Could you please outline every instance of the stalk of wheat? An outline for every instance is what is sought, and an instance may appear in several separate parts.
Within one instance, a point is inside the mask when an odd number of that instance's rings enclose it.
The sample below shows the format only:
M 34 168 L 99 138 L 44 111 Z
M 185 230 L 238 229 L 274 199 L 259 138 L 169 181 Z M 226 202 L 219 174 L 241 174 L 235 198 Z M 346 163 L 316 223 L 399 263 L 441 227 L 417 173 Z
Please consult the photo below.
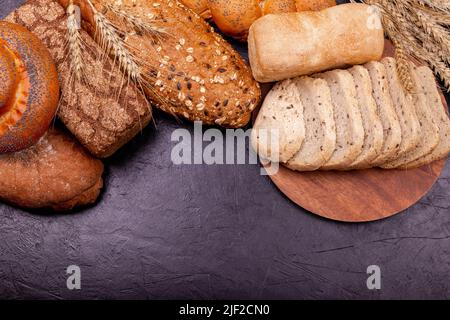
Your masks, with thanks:
M 412 82 L 408 63 L 409 58 L 413 58 L 424 64 L 430 66 L 443 83 L 449 93 L 450 91 L 450 34 L 449 30 L 450 20 L 450 0 L 360 0 L 367 4 L 376 6 L 380 11 L 385 32 L 395 45 L 399 76 L 407 90 L 411 92 L 412 86 Z
M 97 10 L 91 0 L 85 0 L 92 10 L 94 20 L 99 44 L 105 57 L 108 56 L 113 56 L 113 68 L 116 67 L 120 68 L 126 76 L 137 84 L 139 88 L 151 87 L 147 79 L 141 72 L 141 67 L 145 67 L 146 63 L 137 59 L 131 52 L 129 47 L 123 39 L 124 35 L 117 26 L 110 22 L 104 14 Z M 74 5 L 71 0 L 67 9 L 68 29 L 68 47 L 71 60 L 71 70 L 74 75 L 76 80 L 81 81 L 84 77 L 85 66 L 82 53 L 86 49 L 83 45 L 80 32 L 76 25 Z M 154 39 L 159 40 L 166 35 L 165 30 L 154 23 L 147 22 L 118 7 L 106 4 L 103 7 L 119 18 L 126 24 L 135 30 L 147 35 Z
M 77 81 L 83 82 L 85 79 L 85 66 L 83 60 L 82 53 L 84 49 L 84 46 L 76 17 L 75 6 L 71 0 L 70 3 L 66 10 L 67 16 L 67 24 L 68 36 L 67 43 L 71 61 L 71 73 Z

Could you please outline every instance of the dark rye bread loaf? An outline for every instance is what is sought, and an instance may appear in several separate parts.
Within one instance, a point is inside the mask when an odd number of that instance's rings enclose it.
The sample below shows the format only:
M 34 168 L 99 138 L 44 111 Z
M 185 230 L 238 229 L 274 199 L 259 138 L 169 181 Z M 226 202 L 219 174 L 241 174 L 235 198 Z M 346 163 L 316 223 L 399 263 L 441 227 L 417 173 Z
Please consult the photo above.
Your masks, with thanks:
M 151 110 L 145 98 L 134 85 L 121 85 L 122 80 L 120 72 L 111 73 L 112 67 L 112 61 L 106 57 L 101 64 L 95 57 L 101 53 L 100 49 L 87 33 L 82 31 L 82 37 L 88 49 L 82 53 L 86 66 L 87 86 L 76 82 L 70 86 L 70 70 L 69 61 L 65 47 L 66 43 L 67 21 L 64 10 L 55 0 L 31 0 L 8 16 L 6 20 L 20 24 L 24 26 L 37 35 L 49 50 L 57 66 L 62 90 L 61 100 L 58 114 L 62 121 L 80 142 L 94 155 L 101 158 L 109 156 L 136 135 L 151 120 Z
M 260 88 L 252 76 L 250 69 L 237 52 L 198 15 L 175 0 L 91 0 L 99 12 L 103 12 L 107 19 L 113 23 L 125 35 L 124 42 L 139 65 L 142 76 L 147 84 L 144 89 L 152 104 L 166 112 L 192 121 L 197 120 L 207 124 L 216 124 L 227 127 L 242 127 L 250 121 L 251 113 L 260 101 Z M 122 19 L 107 6 L 111 7 L 148 24 L 154 24 L 163 29 L 166 34 L 160 42 L 150 36 L 137 31 L 128 23 L 124 23 Z M 76 0 L 75 3 L 80 5 L 84 21 L 84 26 L 94 37 L 96 25 L 93 10 L 85 0 Z M 68 5 L 69 0 L 58 0 L 64 5 Z

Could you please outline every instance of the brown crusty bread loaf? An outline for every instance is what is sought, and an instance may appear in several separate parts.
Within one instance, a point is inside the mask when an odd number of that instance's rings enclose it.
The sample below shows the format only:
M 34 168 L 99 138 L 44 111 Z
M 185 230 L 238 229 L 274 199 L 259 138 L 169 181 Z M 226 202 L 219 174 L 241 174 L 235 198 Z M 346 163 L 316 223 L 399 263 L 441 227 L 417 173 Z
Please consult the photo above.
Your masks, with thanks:
M 306 77 L 300 77 L 294 79 L 304 107 L 304 116 L 306 135 L 303 143 L 300 149 L 295 156 L 286 163 L 284 165 L 293 170 L 306 171 L 311 171 L 316 170 L 326 163 L 332 155 L 336 146 L 336 128 L 333 116 L 333 109 L 330 90 L 325 80 Z
M 254 124 L 252 132 L 252 145 L 254 150 L 262 157 L 273 162 L 286 162 L 296 154 L 302 145 L 305 138 L 305 132 L 304 109 L 299 92 L 297 91 L 295 83 L 290 80 L 286 80 L 275 85 L 266 97 L 262 107 Z
M 62 92 L 58 115 L 62 121 L 78 140 L 95 156 L 103 158 L 111 155 L 132 138 L 149 123 L 151 116 L 151 111 L 145 98 L 134 85 L 122 85 L 122 78 L 120 73 L 111 73 L 113 61 L 105 57 L 104 63 L 97 62 L 96 55 L 100 55 L 101 51 L 88 34 L 81 30 L 83 39 L 89 50 L 82 52 L 86 67 L 87 85 L 73 81 L 65 48 L 66 42 L 67 22 L 64 10 L 58 3 L 52 0 L 31 0 L 9 15 L 6 20 L 18 23 L 35 33 L 48 48 L 57 66 L 61 84 Z
M 105 17 L 126 35 L 124 42 L 140 68 L 140 72 L 146 85 L 144 89 L 152 104 L 164 111 L 179 117 L 194 121 L 201 121 L 205 124 L 216 124 L 228 127 L 243 127 L 249 122 L 252 110 L 258 105 L 260 98 L 259 84 L 253 79 L 249 67 L 236 51 L 199 16 L 175 0 L 123 0 L 119 2 L 112 0 L 92 0 L 98 12 L 104 12 Z M 155 24 L 166 33 L 159 41 L 149 35 L 134 31 L 134 27 L 124 23 L 122 18 L 106 7 L 112 7 L 147 24 Z M 93 9 L 83 0 L 79 0 L 74 2 L 80 4 L 83 17 L 86 21 L 85 28 L 94 36 L 96 25 Z M 59 0 L 62 4 L 67 5 L 68 0 Z
M 50 129 L 48 133 L 35 145 L 28 149 L 10 154 L 0 155 L 0 200 L 25 208 L 50 208 L 56 210 L 68 210 L 77 207 L 91 204 L 95 202 L 103 185 L 102 175 L 103 171 L 103 165 L 101 161 L 94 158 L 67 133 L 58 129 Z

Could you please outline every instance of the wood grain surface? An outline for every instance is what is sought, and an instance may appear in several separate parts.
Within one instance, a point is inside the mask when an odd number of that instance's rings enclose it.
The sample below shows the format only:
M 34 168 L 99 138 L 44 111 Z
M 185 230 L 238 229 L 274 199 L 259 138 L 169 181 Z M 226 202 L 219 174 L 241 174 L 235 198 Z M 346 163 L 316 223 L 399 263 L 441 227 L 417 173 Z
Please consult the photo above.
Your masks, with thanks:
M 441 160 L 414 170 L 384 170 L 378 168 L 345 172 L 332 171 L 296 172 L 281 166 L 279 171 L 270 177 L 276 186 L 291 200 L 308 211 L 329 219 L 346 222 L 369 222 L 389 217 L 405 210 L 420 200 L 431 188 L 439 177 L 445 165 L 446 160 Z M 393 56 L 394 48 L 387 40 L 384 56 Z M 443 94 L 442 99 L 447 109 L 447 105 Z

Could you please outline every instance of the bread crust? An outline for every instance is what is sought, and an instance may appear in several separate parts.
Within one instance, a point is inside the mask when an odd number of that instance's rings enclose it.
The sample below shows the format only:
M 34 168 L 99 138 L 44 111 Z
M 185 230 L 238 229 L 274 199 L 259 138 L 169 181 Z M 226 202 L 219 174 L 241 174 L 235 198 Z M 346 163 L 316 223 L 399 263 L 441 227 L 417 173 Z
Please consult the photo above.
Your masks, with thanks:
M 336 1 L 334 0 L 312 0 L 314 1 L 308 0 L 295 0 L 295 4 L 297 12 L 306 11 L 317 11 L 325 9 L 336 5 Z
M 47 49 L 38 38 L 22 26 L 0 20 L 0 54 L 4 57 L 0 61 L 0 97 L 0 135 L 0 153 L 16 152 L 32 146 L 45 134 L 55 115 L 59 98 L 59 82 L 55 65 Z M 3 64 L 14 64 L 13 68 L 9 68 Z
M 304 108 L 298 91 L 294 82 L 289 79 L 275 85 L 267 95 L 252 129 L 252 145 L 254 149 L 260 156 L 273 162 L 287 162 L 298 152 L 302 145 L 305 138 Z
M 259 19 L 251 26 L 248 39 L 250 64 L 255 79 L 260 82 L 271 82 L 350 65 L 354 65 L 380 59 L 384 49 L 384 36 L 379 15 L 368 5 L 352 3 L 337 6 L 316 12 L 309 12 L 291 13 L 280 15 L 267 15 Z
M 113 4 L 114 0 L 106 0 L 101 2 L 95 2 L 98 11 L 105 12 L 106 17 L 127 34 L 125 42 L 138 61 L 145 61 L 141 66 L 141 72 L 149 83 L 144 89 L 153 105 L 166 112 L 191 121 L 201 121 L 205 124 L 214 124 L 234 128 L 243 127 L 249 122 L 252 110 L 260 103 L 260 87 L 254 79 L 248 66 L 240 56 L 213 28 L 197 15 L 176 0 L 121 0 L 121 9 L 149 23 L 154 23 L 154 18 L 169 35 L 160 42 L 156 42 L 147 36 L 135 32 L 119 18 L 105 8 L 108 3 Z M 95 31 L 95 23 L 92 10 L 86 5 L 82 5 L 83 16 L 87 22 L 87 30 L 93 35 Z M 67 4 L 68 0 L 59 0 L 62 4 Z M 154 17 L 149 17 L 150 12 Z
M 35 209 L 40 208 L 49 208 L 57 210 L 67 210 L 80 206 L 88 205 L 95 202 L 103 185 L 102 175 L 103 171 L 103 165 L 101 161 L 94 158 L 68 134 L 59 129 L 50 129 L 46 135 L 35 145 L 20 152 L 10 154 L 0 155 L 0 200 L 22 207 Z
M 180 0 L 180 2 L 198 14 L 203 18 L 206 19 L 210 19 L 211 17 L 211 12 L 208 5 L 208 0 Z
M 152 114 L 151 109 L 143 93 L 131 84 L 122 84 L 122 76 L 119 71 L 113 72 L 113 61 L 106 57 L 102 63 L 98 63 L 96 56 L 100 56 L 102 52 L 98 46 L 85 31 L 80 30 L 83 42 L 86 46 L 86 50 L 82 52 L 83 60 L 86 66 L 86 83 L 74 82 L 70 69 L 69 59 L 66 58 L 65 42 L 67 31 L 67 23 L 64 10 L 59 4 L 52 0 L 31 0 L 8 16 L 7 20 L 17 22 L 32 31 L 47 47 L 56 64 L 61 82 L 62 95 L 58 112 L 58 116 L 66 126 L 79 141 L 84 146 L 96 157 L 103 158 L 110 156 L 142 130 L 151 120 Z

